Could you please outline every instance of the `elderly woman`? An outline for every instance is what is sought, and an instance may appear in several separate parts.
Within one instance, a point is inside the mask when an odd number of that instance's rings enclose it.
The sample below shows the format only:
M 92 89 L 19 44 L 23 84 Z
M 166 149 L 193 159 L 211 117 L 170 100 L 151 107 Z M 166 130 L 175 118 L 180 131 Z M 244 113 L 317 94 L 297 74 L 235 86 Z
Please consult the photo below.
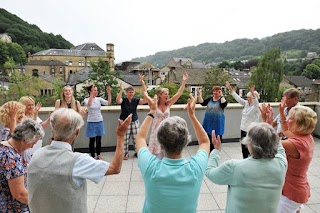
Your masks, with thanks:
M 219 166 L 220 156 L 221 142 L 219 138 L 215 138 L 214 131 L 212 139 L 215 149 L 210 153 L 209 164 L 205 174 L 212 182 L 221 185 L 228 185 L 227 201 L 225 212 L 263 212 L 274 213 L 278 212 L 279 201 L 287 167 L 287 163 L 284 149 L 279 141 L 279 138 L 275 130 L 268 123 L 252 123 L 248 129 L 248 135 L 243 139 L 242 143 L 247 145 L 249 151 L 251 156 L 242 160 L 238 160 L 230 159 Z
M 182 152 L 189 139 L 189 133 L 186 121 L 178 116 L 175 116 L 164 119 L 160 124 L 156 136 L 161 146 L 164 156 L 162 160 L 159 159 L 148 150 L 146 140 L 150 127 L 157 109 L 157 99 L 155 96 L 154 100 L 147 99 L 150 107 L 150 112 L 142 123 L 137 135 L 138 165 L 143 177 L 146 191 L 143 212 L 150 212 L 154 213 L 167 212 L 183 213 L 188 212 L 196 212 L 198 198 L 205 170 L 207 166 L 209 147 L 209 140 L 204 130 L 195 115 L 195 104 L 196 100 L 192 97 L 188 102 L 187 108 L 190 119 L 199 143 L 199 151 L 187 161 L 183 156 Z
M 308 107 L 304 106 L 296 106 L 290 109 L 288 119 L 286 119 L 285 108 L 285 100 L 283 99 L 279 107 L 280 119 L 281 126 L 283 133 L 288 139 L 281 141 L 286 152 L 288 163 L 288 169 L 286 174 L 285 181 L 280 202 L 280 212 L 289 213 L 298 211 L 303 204 L 307 203 L 308 199 L 310 196 L 310 188 L 307 177 L 307 172 L 313 156 L 315 145 L 312 135 L 312 133 L 315 128 L 317 121 L 317 113 Z
M 1 188 L 0 199 L 0 208 L 1 212 L 29 212 L 27 204 L 28 204 L 28 193 L 26 187 L 26 177 L 27 165 L 22 159 L 20 154 L 25 150 L 32 147 L 38 140 L 44 136 L 44 132 L 41 126 L 35 121 L 31 119 L 25 119 L 21 124 L 17 125 L 9 140 L 1 142 L 0 147 L 0 179 L 1 183 L 0 190 Z
M 242 111 L 242 115 L 240 127 L 241 132 L 240 137 L 241 135 L 241 141 L 247 134 L 248 128 L 251 123 L 254 122 L 259 122 L 260 116 L 259 104 L 258 99 L 259 101 L 259 95 L 257 91 L 255 91 L 255 85 L 251 85 L 250 92 L 247 93 L 247 100 L 245 100 L 238 95 L 232 88 L 229 82 L 226 82 L 226 86 L 228 89 L 230 93 L 236 101 L 244 107 Z M 242 144 L 241 145 L 243 158 L 245 159 L 249 156 L 249 152 L 246 145 Z

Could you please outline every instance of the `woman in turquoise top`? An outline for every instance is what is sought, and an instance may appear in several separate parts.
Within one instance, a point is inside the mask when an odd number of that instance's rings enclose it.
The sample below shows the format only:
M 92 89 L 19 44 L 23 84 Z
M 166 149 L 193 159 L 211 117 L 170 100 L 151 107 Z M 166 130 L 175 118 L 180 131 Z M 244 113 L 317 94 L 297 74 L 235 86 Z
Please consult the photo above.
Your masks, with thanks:
M 138 160 L 138 165 L 143 176 L 146 192 L 144 205 L 142 213 L 164 213 L 168 212 L 181 213 L 195 213 L 197 208 L 197 204 L 201 186 L 203 179 L 205 170 L 207 166 L 209 149 L 209 140 L 204 130 L 195 115 L 195 100 L 192 96 L 187 105 L 189 117 L 197 137 L 199 144 L 199 149 L 195 155 L 188 160 L 184 158 L 182 152 L 184 148 L 189 140 L 189 133 L 186 121 L 178 116 L 175 116 L 164 119 L 159 125 L 156 136 L 161 146 L 164 156 L 162 160 L 159 159 L 148 150 L 146 140 L 152 122 L 157 108 L 157 97 L 153 100 L 147 99 L 150 107 L 150 112 L 143 122 L 136 138 L 137 142 Z
M 287 162 L 284 149 L 281 144 L 278 136 L 276 132 L 269 124 L 263 123 L 253 123 L 249 126 L 247 136 L 243 139 L 242 143 L 246 144 L 251 155 L 250 157 L 240 160 L 230 159 L 219 166 L 220 156 L 221 142 L 219 138 L 215 138 L 214 131 L 212 134 L 212 139 L 215 148 L 210 154 L 208 166 L 206 170 L 205 175 L 213 182 L 220 185 L 228 185 L 227 200 L 225 212 L 248 213 L 255 213 L 259 212 L 268 213 L 278 213 L 279 204 L 281 193 L 285 178 L 287 167 Z

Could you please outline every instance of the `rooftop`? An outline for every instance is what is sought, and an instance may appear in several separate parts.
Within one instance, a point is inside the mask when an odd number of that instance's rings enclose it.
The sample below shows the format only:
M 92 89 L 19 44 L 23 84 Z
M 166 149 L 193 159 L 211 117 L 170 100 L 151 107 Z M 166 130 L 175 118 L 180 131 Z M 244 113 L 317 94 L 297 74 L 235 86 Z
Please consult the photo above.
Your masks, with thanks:
M 88 207 L 90 213 L 115 212 L 123 213 L 128 212 L 141 212 L 143 207 L 145 192 L 143 180 L 139 169 L 137 165 L 137 158 L 133 158 L 133 151 L 131 151 L 129 160 L 123 162 L 121 173 L 117 175 L 109 176 L 104 177 L 100 183 L 96 184 L 92 182 L 88 181 Z M 216 185 L 206 178 L 204 178 L 199 198 L 197 212 L 207 213 L 212 212 L 220 213 L 224 212 L 226 204 L 227 186 Z M 311 213 L 320 212 L 320 175 L 319 171 L 320 165 L 320 139 L 315 138 L 316 146 L 314 156 L 308 172 L 308 177 L 311 187 L 311 196 L 308 203 L 304 206 L 303 213 Z M 242 159 L 241 147 L 239 142 L 222 143 L 222 150 L 221 163 L 232 158 L 235 159 Z M 189 158 L 196 153 L 198 146 L 188 146 L 183 153 L 184 157 Z M 114 155 L 114 152 L 106 152 L 101 154 L 105 160 L 110 162 Z

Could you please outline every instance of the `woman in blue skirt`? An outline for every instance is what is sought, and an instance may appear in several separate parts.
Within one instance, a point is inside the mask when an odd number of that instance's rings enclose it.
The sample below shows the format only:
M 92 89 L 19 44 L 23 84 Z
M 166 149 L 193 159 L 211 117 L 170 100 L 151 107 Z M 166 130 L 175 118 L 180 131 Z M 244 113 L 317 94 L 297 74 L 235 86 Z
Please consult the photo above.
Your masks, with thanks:
M 96 97 L 98 93 L 98 89 L 94 85 L 90 85 L 87 89 L 88 93 L 90 94 L 89 98 L 84 98 L 84 103 L 87 107 L 88 111 L 87 123 L 86 136 L 89 137 L 89 149 L 92 157 L 95 158 L 95 152 L 94 147 L 96 142 L 96 147 L 97 159 L 102 159 L 100 155 L 101 149 L 101 138 L 105 133 L 103 119 L 102 115 L 100 110 L 102 105 L 111 105 L 111 89 L 109 85 L 107 88 L 108 100 L 106 100 L 100 97 Z

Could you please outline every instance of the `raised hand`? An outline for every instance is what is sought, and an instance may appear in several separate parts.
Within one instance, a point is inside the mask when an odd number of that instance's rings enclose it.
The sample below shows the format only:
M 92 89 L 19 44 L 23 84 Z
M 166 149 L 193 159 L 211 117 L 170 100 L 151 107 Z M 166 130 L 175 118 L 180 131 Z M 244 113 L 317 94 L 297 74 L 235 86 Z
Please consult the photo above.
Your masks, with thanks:
M 183 80 L 185 83 L 188 79 L 188 73 L 185 71 L 183 75 Z
M 195 99 L 191 93 L 189 96 L 189 97 L 187 105 L 185 108 L 186 109 L 187 109 L 189 116 L 193 116 L 195 114 L 195 110 L 196 98 Z
M 120 91 L 123 92 L 124 91 L 124 87 L 122 82 L 120 82 Z
M 212 144 L 213 144 L 215 149 L 221 150 L 221 143 L 220 136 L 216 137 L 215 132 L 215 130 L 212 130 Z
M 111 87 L 109 85 L 106 90 L 109 95 L 111 92 Z
M 14 120 L 17 116 L 18 112 L 18 108 L 17 103 L 11 102 L 9 103 L 8 104 L 8 115 L 10 119 L 14 118 Z
M 255 89 L 255 85 L 254 84 L 250 87 L 250 91 L 253 97 L 256 95 L 254 93 Z
M 227 80 L 225 84 L 225 85 L 230 92 L 233 90 L 229 82 Z
M 131 114 L 123 121 L 122 122 L 119 118 L 118 123 L 118 128 L 117 126 L 116 132 L 117 136 L 124 137 L 128 128 L 128 127 L 130 124 L 132 120 L 132 114 Z
M 87 115 L 88 110 L 87 107 L 81 107 L 80 113 L 82 116 L 83 118 L 86 113 Z
M 42 105 L 42 103 L 41 102 L 37 102 L 36 107 L 35 105 L 34 112 L 37 114 L 38 113 Z
M 283 113 L 286 106 L 285 99 L 285 97 L 282 97 L 279 107 L 279 113 L 283 112 L 281 113 Z

